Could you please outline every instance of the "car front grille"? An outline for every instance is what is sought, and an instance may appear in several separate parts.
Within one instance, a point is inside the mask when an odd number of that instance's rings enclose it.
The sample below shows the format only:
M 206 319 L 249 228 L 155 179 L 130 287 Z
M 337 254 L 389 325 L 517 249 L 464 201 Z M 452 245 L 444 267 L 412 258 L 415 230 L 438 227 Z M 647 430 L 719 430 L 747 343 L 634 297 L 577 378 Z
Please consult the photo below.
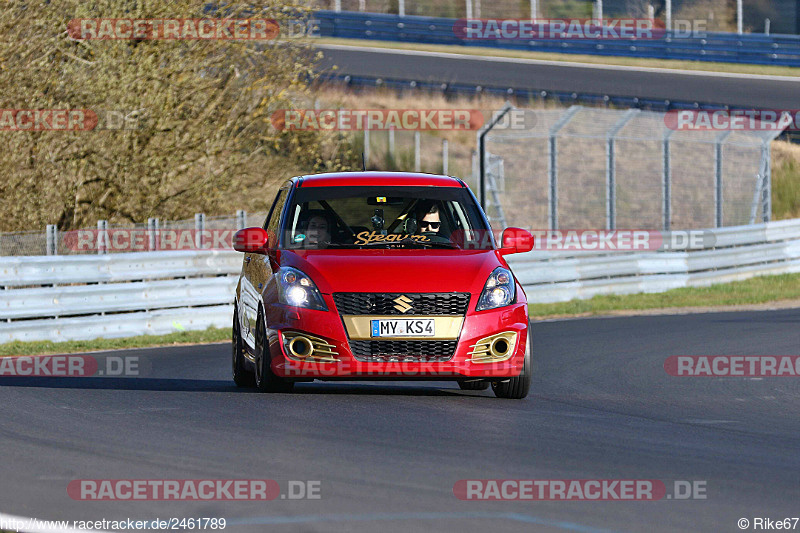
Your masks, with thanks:
M 358 361 L 375 362 L 441 362 L 450 360 L 454 355 L 458 342 L 454 340 L 443 341 L 437 340 L 433 341 L 411 340 L 350 340 L 350 347 L 353 355 Z
M 338 311 L 342 315 L 465 315 L 469 304 L 470 293 L 398 293 L 394 294 L 378 293 L 334 293 L 333 298 Z M 400 305 L 394 300 L 405 296 Z M 404 313 L 403 309 L 407 309 Z

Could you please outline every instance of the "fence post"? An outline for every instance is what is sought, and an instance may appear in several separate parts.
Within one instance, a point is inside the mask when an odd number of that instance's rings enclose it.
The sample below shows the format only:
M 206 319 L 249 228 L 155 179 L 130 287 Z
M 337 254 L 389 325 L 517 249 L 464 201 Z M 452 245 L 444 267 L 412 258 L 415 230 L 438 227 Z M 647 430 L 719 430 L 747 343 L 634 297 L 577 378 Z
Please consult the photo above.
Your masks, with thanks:
M 582 109 L 582 106 L 576 105 L 569 108 L 551 128 L 549 132 L 548 153 L 548 173 L 549 177 L 548 198 L 548 213 L 550 229 L 554 230 L 558 228 L 558 201 L 557 172 L 558 164 L 557 141 L 557 135 L 560 129 L 567 124 L 576 113 Z
M 606 229 L 616 229 L 616 193 L 615 170 L 615 138 L 618 133 L 632 117 L 640 111 L 637 109 L 629 109 L 611 128 L 607 133 L 606 146 Z
M 421 171 L 421 135 L 419 131 L 414 131 L 414 165 L 416 173 Z
M 97 254 L 106 254 L 108 245 L 107 222 L 106 220 L 98 220 L 97 225 Z
M 342 9 L 341 0 L 334 0 L 334 11 L 339 12 L 341 12 Z
M 236 227 L 237 231 L 245 228 L 246 226 L 247 214 L 245 210 L 237 210 L 236 215 Z
M 662 202 L 663 224 L 663 231 L 670 231 L 671 215 L 671 179 L 670 156 L 670 137 L 675 130 L 667 130 L 663 137 L 663 157 L 662 180 Z
M 665 0 L 665 10 L 666 28 L 667 32 L 671 31 L 672 27 L 672 0 Z
M 743 32 L 743 4 L 742 0 L 737 0 L 736 4 L 737 8 L 737 34 L 741 35 Z
M 158 250 L 159 246 L 159 218 L 148 218 L 147 224 L 148 238 L 148 251 L 154 251 Z
M 398 3 L 398 15 L 402 17 L 405 16 L 405 0 L 399 0 Z
M 363 135 L 363 142 L 364 146 L 363 153 L 365 167 L 369 165 L 370 153 L 370 130 L 365 127 Z
M 765 139 L 762 144 L 762 153 L 761 155 L 764 172 L 762 184 L 762 219 L 765 223 L 771 221 L 771 148 L 770 141 Z
M 448 175 L 449 171 L 449 148 L 447 139 L 443 139 L 442 144 L 442 174 Z
M 58 233 L 56 225 L 46 225 L 46 255 L 50 256 L 53 255 L 58 255 L 57 244 L 58 246 Z
M 723 143 L 732 132 L 728 131 L 722 133 L 715 138 L 715 156 L 714 160 L 715 180 L 715 227 L 719 228 L 723 226 Z
M 755 224 L 760 196 L 761 196 L 763 188 L 762 170 L 758 170 L 760 171 L 755 175 L 755 187 L 751 204 L 751 211 L 749 220 L 748 224 Z
M 197 249 L 202 249 L 203 245 L 203 241 L 202 234 L 205 230 L 205 214 L 201 213 L 197 213 L 195 216 L 195 244 Z
M 481 127 L 477 133 L 478 155 L 479 174 L 478 175 L 479 197 L 481 207 L 485 212 L 487 208 L 486 201 L 486 188 L 485 184 L 486 172 L 486 154 L 485 137 L 503 117 L 509 111 L 514 107 L 507 101 L 501 110 L 495 114 L 489 123 Z

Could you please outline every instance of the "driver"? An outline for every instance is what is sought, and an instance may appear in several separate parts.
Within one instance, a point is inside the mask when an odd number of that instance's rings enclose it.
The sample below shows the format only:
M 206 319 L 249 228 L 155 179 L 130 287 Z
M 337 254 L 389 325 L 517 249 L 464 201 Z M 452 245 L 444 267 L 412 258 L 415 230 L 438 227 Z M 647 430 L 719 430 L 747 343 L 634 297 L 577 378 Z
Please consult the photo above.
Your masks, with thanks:
M 431 233 L 438 234 L 441 227 L 441 222 L 439 208 L 435 203 L 426 214 L 424 214 L 419 221 L 419 233 Z

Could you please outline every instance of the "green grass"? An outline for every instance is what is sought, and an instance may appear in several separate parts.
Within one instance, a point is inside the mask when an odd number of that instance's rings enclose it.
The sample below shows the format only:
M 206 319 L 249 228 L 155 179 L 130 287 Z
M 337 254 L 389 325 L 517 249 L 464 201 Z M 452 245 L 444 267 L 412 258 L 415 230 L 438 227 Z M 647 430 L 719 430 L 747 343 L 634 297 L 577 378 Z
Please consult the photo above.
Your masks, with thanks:
M 227 328 L 211 328 L 201 331 L 185 331 L 157 336 L 147 335 L 127 338 L 99 339 L 84 341 L 73 341 L 59 342 L 43 341 L 23 342 L 17 341 L 5 344 L 0 344 L 0 356 L 55 354 L 86 352 L 102 350 L 113 350 L 187 344 L 200 344 L 230 340 L 231 331 Z
M 613 311 L 673 308 L 712 307 L 758 304 L 787 300 L 800 299 L 800 274 L 784 274 L 780 275 L 755 277 L 747 280 L 695 288 L 685 288 L 675 289 L 661 293 L 643 293 L 627 295 L 601 295 L 590 299 L 546 304 L 529 304 L 530 316 L 542 318 L 551 316 L 578 315 L 586 314 L 595 315 Z
M 773 141 L 774 152 L 772 168 L 772 214 L 774 220 L 779 220 L 800 217 L 800 146 Z
M 486 47 L 449 45 L 438 45 L 357 39 L 325 38 L 312 39 L 315 44 L 334 44 L 375 48 L 400 49 L 453 53 L 457 54 L 571 62 L 655 68 L 719 72 L 799 77 L 800 68 L 792 67 L 681 60 L 672 60 L 609 56 L 603 56 L 541 52 L 533 52 Z

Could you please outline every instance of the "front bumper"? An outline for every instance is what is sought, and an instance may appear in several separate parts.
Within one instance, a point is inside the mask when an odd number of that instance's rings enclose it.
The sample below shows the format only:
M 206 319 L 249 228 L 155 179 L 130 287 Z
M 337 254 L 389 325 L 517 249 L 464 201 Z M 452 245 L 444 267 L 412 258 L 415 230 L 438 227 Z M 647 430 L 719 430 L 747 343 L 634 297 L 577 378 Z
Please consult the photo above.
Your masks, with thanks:
M 442 380 L 472 378 L 505 378 L 518 376 L 522 370 L 525 352 L 528 345 L 528 311 L 526 302 L 520 302 L 500 309 L 477 312 L 471 309 L 464 317 L 455 352 L 450 360 L 433 362 L 403 358 L 378 362 L 360 360 L 353 356 L 345 326 L 329 295 L 324 295 L 329 311 L 299 309 L 278 304 L 269 305 L 267 312 L 267 318 L 272 370 L 278 376 L 288 379 L 406 379 L 415 380 L 438 379 Z M 291 335 L 300 332 L 321 339 L 335 348 L 337 362 L 311 360 L 294 357 L 288 354 L 284 343 L 284 333 Z M 503 332 L 516 333 L 516 340 L 511 355 L 505 360 L 497 362 L 475 362 L 471 353 L 479 340 Z

